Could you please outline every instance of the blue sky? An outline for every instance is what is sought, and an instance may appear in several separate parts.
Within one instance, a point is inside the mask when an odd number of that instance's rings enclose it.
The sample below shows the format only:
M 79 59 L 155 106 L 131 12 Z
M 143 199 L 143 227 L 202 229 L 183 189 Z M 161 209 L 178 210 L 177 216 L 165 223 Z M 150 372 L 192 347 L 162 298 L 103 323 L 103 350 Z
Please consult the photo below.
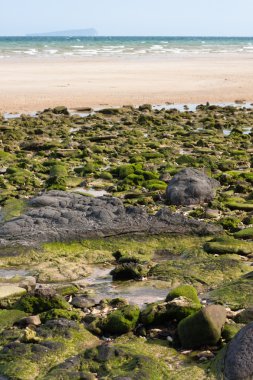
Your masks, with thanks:
M 253 0 L 154 0 L 0 0 L 1 8 L 0 35 L 22 35 L 35 32 L 44 32 L 69 29 L 77 29 L 95 27 L 100 35 L 211 35 L 220 35 L 253 36 Z

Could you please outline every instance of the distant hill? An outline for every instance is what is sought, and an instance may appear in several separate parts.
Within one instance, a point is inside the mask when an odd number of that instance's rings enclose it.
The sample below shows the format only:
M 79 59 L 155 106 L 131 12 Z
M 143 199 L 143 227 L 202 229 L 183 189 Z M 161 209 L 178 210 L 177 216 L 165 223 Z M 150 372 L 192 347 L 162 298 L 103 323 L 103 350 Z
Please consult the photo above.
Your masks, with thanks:
M 49 36 L 55 37 L 62 36 L 66 37 L 70 37 L 95 36 L 97 35 L 97 31 L 95 29 L 91 28 L 87 29 L 71 30 L 59 31 L 43 33 L 38 33 L 30 34 L 26 35 L 29 37 L 38 36 L 45 36 L 51 37 Z

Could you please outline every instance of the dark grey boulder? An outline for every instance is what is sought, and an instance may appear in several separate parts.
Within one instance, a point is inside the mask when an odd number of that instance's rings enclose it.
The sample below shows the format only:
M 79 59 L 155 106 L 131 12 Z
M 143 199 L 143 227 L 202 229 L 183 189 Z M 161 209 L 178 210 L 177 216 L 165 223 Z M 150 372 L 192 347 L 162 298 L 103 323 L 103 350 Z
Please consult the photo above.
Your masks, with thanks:
M 219 182 L 214 179 L 208 177 L 203 171 L 192 168 L 186 168 L 181 171 L 175 175 L 168 185 L 166 192 L 166 197 L 170 204 L 175 205 L 192 205 L 199 204 L 211 201 L 214 197 L 215 193 L 215 189 L 220 186 Z
M 224 378 L 227 380 L 248 380 L 253 379 L 253 322 L 252 322 L 240 330 L 233 339 L 230 343 L 227 350 L 225 358 L 224 369 Z
M 139 207 L 124 207 L 122 201 L 116 198 L 110 197 L 103 197 L 93 198 L 71 193 L 60 191 L 50 191 L 32 199 L 28 203 L 28 209 L 24 214 L 5 223 L 0 229 L 0 247 L 13 246 L 19 244 L 26 246 L 37 245 L 44 242 L 80 240 L 88 238 L 112 236 L 130 233 L 154 234 L 167 233 L 205 235 L 219 233 L 222 229 L 221 227 L 196 220 L 188 218 L 178 213 L 173 213 L 167 208 L 163 208 L 154 215 L 150 215 L 143 209 Z

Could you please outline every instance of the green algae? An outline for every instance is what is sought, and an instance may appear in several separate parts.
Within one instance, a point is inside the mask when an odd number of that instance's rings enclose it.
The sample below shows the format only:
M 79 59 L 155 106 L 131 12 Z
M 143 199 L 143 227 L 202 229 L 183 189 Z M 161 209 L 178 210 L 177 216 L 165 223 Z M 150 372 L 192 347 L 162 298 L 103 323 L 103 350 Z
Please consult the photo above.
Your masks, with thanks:
M 206 254 L 198 258 L 194 258 L 188 257 L 181 260 L 175 260 L 165 261 L 156 265 L 150 270 L 148 275 L 152 278 L 154 278 L 167 281 L 171 287 L 179 285 L 187 284 L 195 286 L 199 290 L 207 289 L 212 286 L 217 286 L 225 281 L 239 278 L 244 273 L 249 272 L 249 266 L 241 262 L 239 257 L 233 257 L 229 255 L 226 255 L 215 257 Z
M 246 255 L 246 256 L 253 253 L 253 243 L 249 242 L 243 242 L 232 237 L 224 236 L 226 237 L 215 238 L 205 243 L 204 248 L 208 253 L 225 254 L 231 254 Z

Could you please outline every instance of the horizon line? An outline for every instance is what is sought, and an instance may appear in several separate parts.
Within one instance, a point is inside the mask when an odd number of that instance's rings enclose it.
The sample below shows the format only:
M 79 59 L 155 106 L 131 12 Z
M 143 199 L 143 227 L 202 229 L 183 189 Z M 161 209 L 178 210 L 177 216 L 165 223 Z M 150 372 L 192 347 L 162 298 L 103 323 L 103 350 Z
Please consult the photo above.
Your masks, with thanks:
M 92 36 L 84 36 L 80 35 L 80 36 L 76 35 L 74 36 L 68 35 L 64 36 L 58 35 L 60 36 L 54 35 L 56 36 L 45 36 L 44 33 L 33 33 L 27 33 L 29 34 L 12 35 L 0 34 L 0 37 L 44 37 L 51 38 L 58 37 L 67 38 L 71 37 L 76 38 L 96 38 L 105 37 L 109 38 L 114 37 L 139 37 L 143 38 L 158 37 L 180 38 L 184 37 L 191 38 L 253 38 L 253 35 L 115 35 L 109 35 L 103 34 L 99 35 L 99 34 Z

